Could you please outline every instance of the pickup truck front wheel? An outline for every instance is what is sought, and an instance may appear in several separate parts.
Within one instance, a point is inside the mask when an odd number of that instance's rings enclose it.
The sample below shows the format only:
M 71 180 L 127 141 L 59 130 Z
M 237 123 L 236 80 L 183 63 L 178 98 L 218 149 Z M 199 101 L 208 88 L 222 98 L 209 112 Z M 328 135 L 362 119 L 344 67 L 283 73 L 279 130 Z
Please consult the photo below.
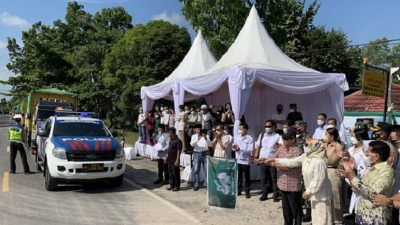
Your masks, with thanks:
M 56 180 L 52 177 L 51 177 L 48 167 L 47 163 L 46 162 L 45 177 L 45 187 L 47 191 L 54 191 L 56 190 L 58 185 Z

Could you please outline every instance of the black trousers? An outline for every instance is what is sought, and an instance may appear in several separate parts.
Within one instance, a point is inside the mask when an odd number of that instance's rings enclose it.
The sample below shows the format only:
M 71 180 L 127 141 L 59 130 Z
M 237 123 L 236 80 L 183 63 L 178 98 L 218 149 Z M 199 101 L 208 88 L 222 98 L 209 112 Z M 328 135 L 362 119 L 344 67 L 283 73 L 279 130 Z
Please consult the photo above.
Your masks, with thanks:
M 246 193 L 250 193 L 250 187 L 251 183 L 250 176 L 250 165 L 248 165 L 238 164 L 238 192 L 241 192 L 243 188 L 243 175 L 245 179 L 244 189 Z
M 167 181 L 167 182 L 169 181 L 169 177 L 168 164 L 164 162 L 164 159 L 157 159 L 158 167 L 158 179 L 161 180 Z M 163 175 L 164 175 L 164 179 L 163 180 Z
M 281 191 L 282 195 L 282 204 L 284 220 L 284 224 L 287 225 L 301 225 L 302 221 L 302 204 L 301 206 L 302 193 L 300 192 L 289 192 Z
M 272 188 L 274 198 L 278 196 L 277 181 L 277 173 L 276 168 L 271 166 L 261 165 L 260 168 L 260 174 L 262 190 L 262 194 L 264 195 L 268 195 L 268 183 Z
M 16 168 L 15 160 L 17 155 L 17 152 L 19 152 L 21 157 L 24 170 L 24 172 L 28 172 L 30 171 L 25 150 L 25 149 L 22 143 L 12 142 L 10 142 L 10 171 L 15 172 Z
M 392 211 L 392 221 L 391 225 L 399 225 L 399 209 L 397 209 L 393 208 Z
M 170 186 L 173 188 L 180 188 L 181 181 L 180 174 L 180 170 L 179 166 L 175 166 L 174 164 L 168 164 L 169 173 L 170 177 Z

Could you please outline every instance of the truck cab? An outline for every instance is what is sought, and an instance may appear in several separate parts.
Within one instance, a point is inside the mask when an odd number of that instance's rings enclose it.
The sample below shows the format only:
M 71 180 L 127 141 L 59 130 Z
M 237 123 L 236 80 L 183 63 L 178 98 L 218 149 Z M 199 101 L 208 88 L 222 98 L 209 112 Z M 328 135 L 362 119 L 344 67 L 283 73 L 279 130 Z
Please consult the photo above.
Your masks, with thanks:
M 113 186 L 120 186 L 123 181 L 123 177 L 126 167 L 124 151 L 120 143 L 114 137 L 105 125 L 102 120 L 95 118 L 87 117 L 87 113 L 75 116 L 51 116 L 46 122 L 43 128 L 38 131 L 38 166 L 44 170 L 45 182 L 45 187 L 49 192 L 57 189 L 58 184 L 65 183 L 74 183 L 89 182 L 97 180 L 109 180 Z

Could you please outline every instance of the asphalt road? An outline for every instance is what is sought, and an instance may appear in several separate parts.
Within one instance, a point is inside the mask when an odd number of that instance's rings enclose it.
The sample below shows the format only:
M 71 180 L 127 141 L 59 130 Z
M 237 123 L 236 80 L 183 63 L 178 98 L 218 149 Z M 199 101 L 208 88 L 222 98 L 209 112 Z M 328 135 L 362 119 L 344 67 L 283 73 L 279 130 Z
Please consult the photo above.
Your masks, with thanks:
M 119 188 L 110 188 L 101 183 L 86 185 L 62 186 L 57 192 L 49 192 L 44 189 L 44 178 L 42 173 L 35 171 L 34 161 L 33 157 L 27 152 L 31 170 L 36 174 L 28 175 L 23 174 L 22 164 L 19 154 L 16 159 L 17 167 L 17 174 L 8 174 L 9 168 L 9 152 L 7 152 L 8 141 L 7 140 L 7 130 L 10 123 L 10 117 L 0 116 L 0 183 L 1 187 L 0 198 L 0 224 L 14 225 L 15 224 L 63 224 L 108 224 L 195 224 L 199 222 L 183 210 L 149 191 L 140 187 L 135 182 L 125 178 L 123 185 Z

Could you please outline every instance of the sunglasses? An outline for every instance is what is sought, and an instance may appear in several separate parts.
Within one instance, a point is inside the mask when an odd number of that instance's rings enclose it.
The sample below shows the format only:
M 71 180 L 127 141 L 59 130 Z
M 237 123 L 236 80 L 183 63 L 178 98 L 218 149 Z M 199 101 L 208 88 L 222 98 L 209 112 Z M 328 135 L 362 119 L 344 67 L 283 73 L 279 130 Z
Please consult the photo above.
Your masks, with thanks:
M 265 126 L 265 128 L 272 128 L 274 126 Z

